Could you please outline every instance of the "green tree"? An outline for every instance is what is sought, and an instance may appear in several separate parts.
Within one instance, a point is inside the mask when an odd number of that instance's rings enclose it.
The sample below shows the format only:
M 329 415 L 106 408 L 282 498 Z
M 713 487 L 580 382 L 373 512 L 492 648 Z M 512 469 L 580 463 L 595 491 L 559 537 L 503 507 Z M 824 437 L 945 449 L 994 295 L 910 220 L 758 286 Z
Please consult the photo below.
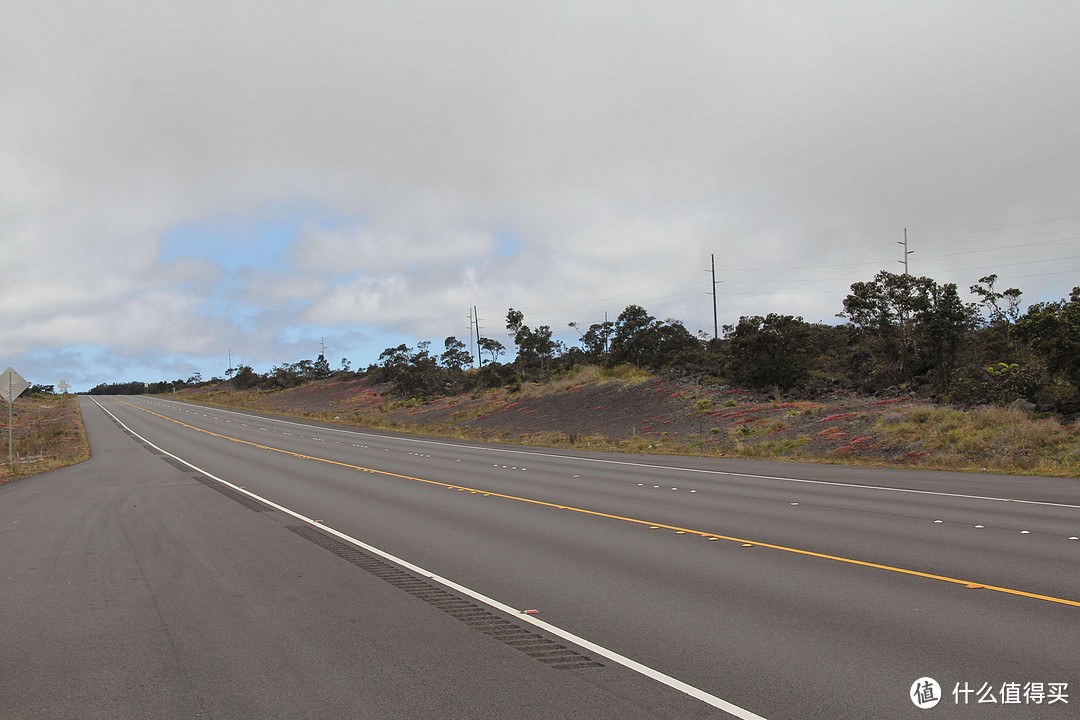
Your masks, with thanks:
M 263 377 L 255 372 L 250 366 L 242 364 L 235 368 L 231 383 L 237 389 L 246 389 L 257 386 L 264 381 Z
M 665 322 L 658 321 L 639 305 L 629 305 L 615 320 L 610 350 L 610 360 L 612 364 L 628 363 L 643 368 L 659 370 L 663 367 L 694 359 L 702 350 L 702 344 L 678 321 L 669 319 Z
M 811 341 L 811 326 L 800 317 L 770 313 L 766 316 L 742 317 L 737 325 L 727 335 L 728 374 L 732 381 L 743 387 L 762 388 L 776 387 L 784 391 L 805 384 L 810 378 L 811 362 L 813 355 Z
M 871 282 L 857 282 L 852 285 L 850 294 L 843 301 L 844 310 L 837 316 L 847 318 L 855 328 L 859 345 L 868 352 L 872 360 L 869 374 L 872 382 L 882 386 L 910 380 L 918 371 L 918 349 L 914 329 L 914 319 L 930 307 L 930 287 L 936 285 L 932 279 L 925 277 L 916 278 L 906 274 L 898 275 L 881 270 Z
M 933 283 L 927 287 L 927 301 L 915 318 L 919 336 L 919 348 L 926 362 L 934 371 L 935 383 L 939 392 L 945 392 L 948 388 L 954 371 L 958 365 L 961 349 L 966 339 L 970 337 L 979 322 L 978 308 L 973 304 L 961 302 L 955 283 L 940 285 Z
M 490 363 L 497 363 L 499 357 L 505 353 L 505 348 L 502 343 L 491 338 L 482 337 L 478 339 L 478 346 L 481 352 L 490 354 L 491 358 Z
M 1045 359 L 1050 372 L 1061 376 L 1076 388 L 1080 388 L 1080 287 L 1074 287 L 1068 300 L 1033 304 L 1024 316 L 1018 320 L 1016 330 L 1020 338 L 1030 344 L 1032 350 Z
M 995 288 L 997 274 L 991 274 L 980 279 L 978 284 L 970 286 L 970 292 L 980 298 L 978 304 L 986 317 L 986 326 L 981 329 L 978 347 L 979 354 L 984 362 L 1011 362 L 1018 359 L 1017 354 L 1019 349 L 1015 329 L 1021 313 L 1019 308 L 1022 292 L 1014 287 L 998 292 Z
M 311 379 L 324 379 L 330 376 L 332 373 L 328 360 L 321 353 L 312 365 L 311 374 Z
M 577 323 L 572 321 L 569 325 L 577 330 L 581 336 L 580 341 L 582 347 L 588 360 L 600 364 L 607 360 L 609 344 L 614 330 L 614 323 L 607 321 L 591 324 L 585 332 L 581 333 Z
M 472 356 L 464 344 L 455 337 L 451 336 L 444 339 L 444 345 L 445 351 L 441 354 L 440 359 L 444 367 L 458 371 L 462 371 L 467 366 L 472 366 Z
M 970 286 L 970 291 L 981 298 L 978 304 L 987 312 L 989 323 L 1015 324 L 1020 316 L 1019 306 L 1022 292 L 1015 288 L 1009 288 L 1001 292 L 997 292 L 994 287 L 998 277 L 995 273 L 979 279 L 978 284 Z
M 510 308 L 506 318 L 506 327 L 511 334 L 518 349 L 516 363 L 523 369 L 538 369 L 543 372 L 549 369 L 560 344 L 553 339 L 553 332 L 550 326 L 544 325 L 538 326 L 535 330 L 524 324 L 524 316 L 520 311 Z
M 445 379 L 437 364 L 437 360 L 429 354 L 430 341 L 421 341 L 415 351 L 404 344 L 384 350 L 380 355 L 376 376 L 382 380 L 396 383 L 399 394 L 412 398 L 424 398 L 440 392 L 445 386 Z

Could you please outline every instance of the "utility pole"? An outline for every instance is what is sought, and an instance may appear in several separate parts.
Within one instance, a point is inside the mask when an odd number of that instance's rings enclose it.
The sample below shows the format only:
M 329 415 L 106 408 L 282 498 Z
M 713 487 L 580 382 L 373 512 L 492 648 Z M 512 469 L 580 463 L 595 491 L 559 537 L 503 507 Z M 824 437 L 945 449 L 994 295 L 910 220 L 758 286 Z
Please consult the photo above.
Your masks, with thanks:
M 899 262 L 903 264 L 904 268 L 904 277 L 906 281 L 910 279 L 908 264 L 908 256 L 915 251 L 908 250 L 907 235 L 907 228 L 905 227 L 903 233 L 904 240 L 897 243 L 903 245 L 903 258 Z M 909 314 L 906 306 L 901 313 L 901 329 L 904 343 L 907 344 L 909 329 Z
M 479 345 L 481 338 L 478 314 L 475 304 L 473 307 L 473 320 L 475 324 L 478 349 L 477 354 L 480 368 L 483 364 L 483 360 Z
M 904 239 L 902 242 L 898 241 L 897 244 L 901 244 L 903 247 L 903 260 L 897 261 L 904 265 L 904 274 L 905 276 L 909 275 L 908 266 L 908 256 L 915 251 L 908 250 L 907 234 L 907 230 L 905 227 L 903 231 Z
M 321 345 L 320 358 L 326 359 L 325 358 L 325 339 L 323 336 L 321 339 Z
M 475 359 L 476 357 L 474 341 L 473 322 L 472 318 L 474 309 L 470 308 L 468 317 L 469 321 L 470 337 L 470 364 L 475 368 Z
M 232 366 L 231 353 L 231 349 L 228 349 L 228 363 L 227 376 L 231 378 L 233 371 Z
M 714 341 L 718 336 L 717 296 L 716 289 L 717 283 L 715 269 L 715 255 L 711 254 L 712 297 L 713 301 L 714 329 Z

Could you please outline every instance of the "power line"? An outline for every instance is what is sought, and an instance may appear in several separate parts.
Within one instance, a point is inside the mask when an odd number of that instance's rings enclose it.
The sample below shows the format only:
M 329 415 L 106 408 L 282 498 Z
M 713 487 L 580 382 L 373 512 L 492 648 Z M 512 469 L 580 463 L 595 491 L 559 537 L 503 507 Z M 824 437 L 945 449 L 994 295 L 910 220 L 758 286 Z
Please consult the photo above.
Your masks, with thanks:
M 1080 219 L 1080 215 L 1069 216 L 1016 223 L 1007 223 L 983 226 L 975 226 L 973 229 L 969 226 L 949 226 L 938 228 L 918 228 L 919 232 L 925 235 L 936 232 L 942 231 L 962 229 L 968 230 L 968 232 L 962 234 L 975 234 L 986 230 L 1003 228 L 1022 227 L 1047 223 Z

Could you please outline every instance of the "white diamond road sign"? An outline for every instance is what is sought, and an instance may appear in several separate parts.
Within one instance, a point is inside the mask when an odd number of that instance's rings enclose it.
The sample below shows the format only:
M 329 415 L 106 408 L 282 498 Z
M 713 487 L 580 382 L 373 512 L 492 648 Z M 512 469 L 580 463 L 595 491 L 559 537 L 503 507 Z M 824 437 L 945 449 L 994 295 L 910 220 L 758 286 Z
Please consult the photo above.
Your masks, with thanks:
M 0 396 L 10 404 L 16 398 L 29 387 L 29 383 L 9 366 L 0 376 Z

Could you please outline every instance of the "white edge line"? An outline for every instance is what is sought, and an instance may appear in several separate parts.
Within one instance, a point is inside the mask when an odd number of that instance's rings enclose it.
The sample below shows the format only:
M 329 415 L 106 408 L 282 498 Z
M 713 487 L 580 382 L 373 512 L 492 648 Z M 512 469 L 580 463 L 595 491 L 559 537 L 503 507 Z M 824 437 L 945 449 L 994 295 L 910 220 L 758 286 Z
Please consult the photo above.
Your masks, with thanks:
M 231 410 L 221 410 L 248 417 L 257 417 L 285 424 L 308 428 L 315 428 L 388 440 L 422 443 L 454 448 L 527 455 L 550 458 L 570 459 L 579 461 L 702 474 L 770 480 L 848 488 L 957 498 L 1065 508 L 1080 509 L 1080 505 L 1064 503 L 1016 499 L 894 487 L 788 477 L 652 464 L 609 459 L 547 453 L 531 450 L 520 450 L 509 448 L 486 447 L 395 435 L 383 435 L 367 432 L 362 429 L 329 428 L 276 418 L 267 418 Z
M 741 720 L 763 720 L 767 719 L 686 683 L 542 620 L 534 617 L 453 581 L 434 574 L 416 565 L 323 524 L 227 481 L 163 449 L 137 433 L 121 421 L 95 399 L 91 398 L 99 407 L 130 433 L 155 449 L 211 479 L 272 507 L 314 527 L 325 531 L 347 542 L 495 609 L 512 617 L 516 620 L 528 623 L 619 665 L 730 714 Z

